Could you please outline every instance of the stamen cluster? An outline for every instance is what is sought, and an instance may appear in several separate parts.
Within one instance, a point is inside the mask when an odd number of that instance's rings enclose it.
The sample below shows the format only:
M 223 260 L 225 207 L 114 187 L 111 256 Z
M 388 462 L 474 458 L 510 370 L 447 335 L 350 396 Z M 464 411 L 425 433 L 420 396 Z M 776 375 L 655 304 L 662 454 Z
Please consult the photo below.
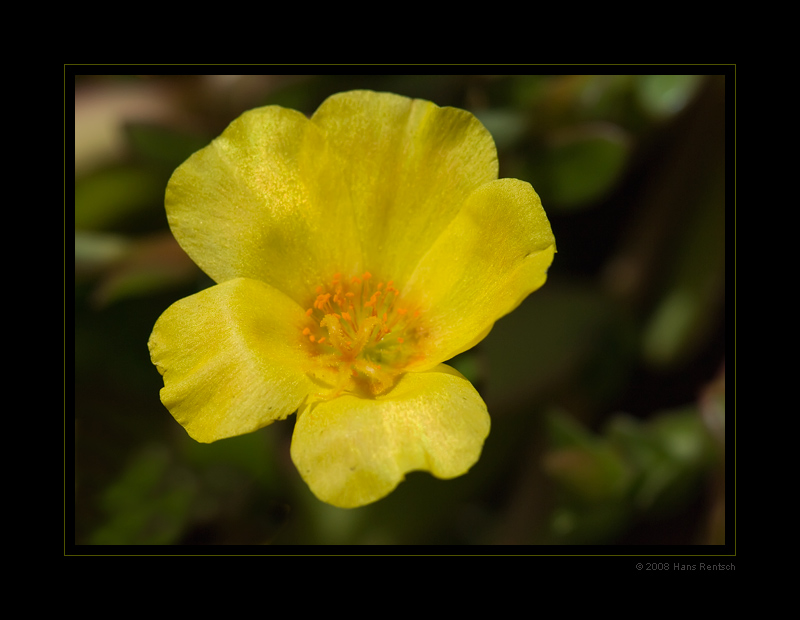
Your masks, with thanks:
M 354 276 L 348 279 L 337 272 L 328 286 L 317 286 L 315 299 L 306 312 L 309 321 L 301 333 L 312 346 L 318 367 L 327 371 L 321 373 L 334 388 L 334 395 L 358 386 L 368 388 L 371 393 L 378 394 L 388 388 L 412 355 L 418 337 L 417 322 L 420 312 L 401 305 L 399 291 L 392 280 L 376 282 L 371 273 L 367 271 L 360 276 Z

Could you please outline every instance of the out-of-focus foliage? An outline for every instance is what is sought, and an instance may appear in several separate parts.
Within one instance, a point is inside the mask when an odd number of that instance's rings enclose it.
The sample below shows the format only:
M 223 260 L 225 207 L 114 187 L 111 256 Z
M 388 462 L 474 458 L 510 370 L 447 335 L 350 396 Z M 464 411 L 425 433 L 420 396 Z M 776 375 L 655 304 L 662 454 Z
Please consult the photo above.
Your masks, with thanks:
M 75 542 L 86 545 L 285 544 L 721 544 L 725 542 L 725 375 L 726 79 L 722 74 L 510 76 L 81 76 L 75 80 Z M 327 95 L 353 88 L 384 90 L 469 109 L 483 121 L 497 141 L 502 176 L 530 181 L 542 198 L 559 246 L 547 285 L 496 326 L 484 343 L 452 361 L 480 390 L 489 407 L 493 426 L 481 460 L 466 477 L 445 482 L 417 472 L 381 503 L 353 510 L 334 509 L 314 499 L 288 460 L 291 424 L 273 425 L 251 435 L 202 446 L 189 439 L 158 400 L 161 378 L 149 360 L 146 343 L 154 322 L 169 304 L 211 284 L 175 243 L 166 224 L 162 195 L 171 171 L 246 109 L 274 103 L 311 113 Z

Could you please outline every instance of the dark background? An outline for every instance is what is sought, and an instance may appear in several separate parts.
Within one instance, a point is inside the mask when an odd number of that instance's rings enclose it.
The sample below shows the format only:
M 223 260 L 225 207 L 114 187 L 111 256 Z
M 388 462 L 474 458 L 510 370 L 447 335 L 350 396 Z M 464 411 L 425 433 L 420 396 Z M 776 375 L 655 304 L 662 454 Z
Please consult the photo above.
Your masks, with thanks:
M 74 499 L 68 470 L 66 544 L 94 545 L 342 545 L 346 544 L 561 545 L 566 548 L 662 549 L 692 547 L 714 554 L 730 548 L 731 530 L 726 531 L 725 473 L 726 240 L 733 224 L 731 66 L 714 75 L 283 75 L 239 76 L 79 75 L 66 82 L 75 89 L 75 420 L 67 419 L 67 447 L 74 440 Z M 149 360 L 147 341 L 155 320 L 173 302 L 213 284 L 179 249 L 167 226 L 162 197 L 169 175 L 188 155 L 207 144 L 244 110 L 273 103 L 311 114 L 329 94 L 356 88 L 386 91 L 468 109 L 481 119 L 496 139 L 502 176 L 528 180 L 540 194 L 559 248 L 546 285 L 500 322 L 484 342 L 451 362 L 480 389 L 493 419 L 481 461 L 466 475 L 448 482 L 414 472 L 386 500 L 355 510 L 340 510 L 319 502 L 301 481 L 288 455 L 294 417 L 249 435 L 206 445 L 193 442 L 158 400 L 161 378 Z M 530 547 L 528 553 L 546 553 L 547 547 Z

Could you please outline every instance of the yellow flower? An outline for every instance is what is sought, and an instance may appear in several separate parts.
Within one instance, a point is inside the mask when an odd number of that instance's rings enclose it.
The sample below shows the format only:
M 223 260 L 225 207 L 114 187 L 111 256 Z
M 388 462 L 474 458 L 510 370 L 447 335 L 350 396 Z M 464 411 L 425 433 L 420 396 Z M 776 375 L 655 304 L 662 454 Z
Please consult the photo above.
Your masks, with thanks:
M 491 425 L 485 404 L 468 380 L 443 362 L 482 341 L 496 321 L 543 284 L 555 250 L 554 238 L 538 197 L 530 185 L 515 179 L 497 179 L 497 153 L 490 134 L 470 112 L 391 94 L 357 91 L 330 96 L 310 119 L 295 111 L 271 105 L 244 113 L 207 147 L 196 153 L 175 171 L 166 190 L 166 209 L 171 230 L 185 251 L 218 284 L 173 304 L 157 321 L 149 342 L 152 361 L 163 376 L 162 402 L 195 441 L 207 442 L 251 432 L 298 411 L 290 452 L 297 469 L 318 499 L 340 507 L 359 507 L 390 493 L 410 470 L 425 470 L 442 479 L 463 475 L 478 459 Z

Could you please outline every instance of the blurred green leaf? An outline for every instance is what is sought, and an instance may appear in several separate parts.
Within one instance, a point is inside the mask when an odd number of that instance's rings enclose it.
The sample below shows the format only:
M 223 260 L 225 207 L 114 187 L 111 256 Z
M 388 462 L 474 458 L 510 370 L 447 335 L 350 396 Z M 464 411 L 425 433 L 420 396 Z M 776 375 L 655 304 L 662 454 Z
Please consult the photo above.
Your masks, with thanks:
M 562 544 L 594 544 L 611 540 L 622 532 L 628 525 L 634 513 L 628 500 L 637 472 L 618 450 L 603 437 L 590 432 L 569 416 L 557 410 L 548 416 L 548 432 L 550 447 L 542 456 L 542 466 L 547 475 L 555 481 L 558 490 L 556 503 L 551 513 L 549 525 L 551 542 Z
M 211 444 L 202 444 L 187 438 L 181 443 L 183 453 L 190 464 L 201 469 L 223 465 L 230 467 L 255 480 L 258 484 L 271 489 L 277 488 L 279 481 L 279 461 L 285 456 L 276 440 L 276 435 L 272 428 L 215 442 Z
M 633 119 L 631 119 L 630 93 L 634 76 L 628 75 L 614 75 L 602 74 L 586 76 L 582 87 L 577 94 L 576 101 L 580 119 L 587 121 L 597 121 L 610 122 L 627 128 Z
M 607 442 L 592 435 L 570 418 L 559 413 L 549 415 L 549 431 L 551 439 L 551 450 L 545 455 L 544 469 L 582 501 L 593 502 L 614 498 L 621 500 L 629 489 L 633 476 L 632 471 L 619 454 Z
M 467 378 L 473 384 L 478 384 L 484 379 L 484 374 L 480 357 L 475 351 L 467 351 L 448 361 L 447 364 L 454 368 Z
M 537 179 L 537 190 L 551 207 L 572 208 L 587 206 L 603 198 L 617 183 L 627 164 L 630 147 L 630 140 L 626 133 L 618 127 L 610 124 L 593 124 L 579 126 L 559 132 L 548 141 L 546 151 L 541 157 L 541 169 L 532 178 Z
M 123 258 L 130 250 L 130 241 L 123 236 L 107 233 L 88 231 L 75 231 L 75 265 L 76 277 L 84 277 L 96 275 L 109 268 Z
M 163 174 L 146 168 L 134 166 L 119 166 L 97 171 L 85 177 L 76 179 L 75 196 L 75 230 L 101 230 L 113 227 L 146 210 L 162 209 L 165 187 L 165 179 Z
M 176 543 L 186 523 L 195 494 L 195 486 L 188 472 L 173 463 L 166 448 L 149 446 L 143 449 L 132 460 L 116 482 L 107 489 L 103 497 L 102 505 L 108 516 L 107 521 L 93 533 L 91 543 L 97 545 L 155 545 Z
M 491 134 L 498 150 L 505 150 L 518 145 L 524 138 L 528 128 L 527 115 L 519 111 L 507 109 L 487 109 L 485 110 L 477 110 L 473 112 Z
M 624 530 L 632 519 L 640 519 L 648 515 L 670 515 L 680 510 L 696 495 L 701 483 L 710 472 L 716 455 L 716 449 L 696 407 L 690 406 L 684 409 L 662 412 L 649 421 L 640 422 L 626 415 L 616 415 L 601 434 L 593 434 L 565 414 L 555 413 L 549 417 L 550 449 L 544 454 L 543 469 L 557 482 L 561 495 L 552 515 L 551 528 L 558 540 L 569 544 L 604 542 Z
M 549 523 L 551 540 L 546 541 L 552 544 L 581 545 L 589 545 L 605 543 L 613 540 L 622 533 L 629 524 L 631 517 L 628 507 L 624 503 L 608 501 L 594 505 L 590 510 L 570 505 L 561 505 L 554 509 Z
M 137 123 L 131 123 L 126 126 L 127 141 L 129 148 L 140 160 L 162 166 L 171 172 L 195 152 L 206 146 L 211 141 L 207 137 L 182 133 L 160 125 Z
M 547 93 L 549 86 L 553 79 L 549 76 L 533 75 L 521 75 L 512 77 L 507 85 L 509 92 L 500 100 L 504 101 L 507 100 L 516 107 L 523 109 L 535 107 Z
M 647 113 L 657 118 L 666 118 L 680 112 L 693 97 L 702 83 L 703 76 L 697 75 L 644 75 L 636 77 L 634 89 L 640 103 Z
M 647 361 L 658 366 L 675 365 L 699 349 L 722 326 L 715 322 L 721 319 L 720 309 L 724 303 L 725 257 L 725 222 L 724 163 L 719 159 L 711 165 L 701 184 L 689 199 L 693 201 L 679 233 L 680 237 L 673 250 L 676 258 L 668 263 L 667 280 L 663 294 L 647 322 L 643 336 L 643 353 Z
M 183 285 L 196 277 L 200 271 L 169 233 L 159 233 L 136 240 L 125 239 L 115 235 L 78 231 L 76 235 L 76 274 L 85 278 L 93 275 L 97 280 L 90 300 L 98 307 L 103 307 L 123 299 L 149 295 Z
M 632 500 L 637 510 L 665 514 L 669 514 L 682 507 L 697 489 L 699 483 L 714 463 L 716 449 L 695 405 L 682 409 L 660 413 L 652 420 L 644 424 L 626 416 L 617 416 L 608 424 L 607 437 L 624 455 L 639 473 Z
M 615 302 L 592 288 L 552 281 L 525 301 L 512 313 L 498 321 L 488 336 L 480 345 L 480 351 L 485 355 L 487 368 L 485 398 L 494 411 L 516 406 L 558 391 L 572 377 L 581 375 L 580 391 L 572 386 L 571 398 L 586 398 L 597 402 L 614 395 L 626 379 L 636 351 L 632 323 Z

